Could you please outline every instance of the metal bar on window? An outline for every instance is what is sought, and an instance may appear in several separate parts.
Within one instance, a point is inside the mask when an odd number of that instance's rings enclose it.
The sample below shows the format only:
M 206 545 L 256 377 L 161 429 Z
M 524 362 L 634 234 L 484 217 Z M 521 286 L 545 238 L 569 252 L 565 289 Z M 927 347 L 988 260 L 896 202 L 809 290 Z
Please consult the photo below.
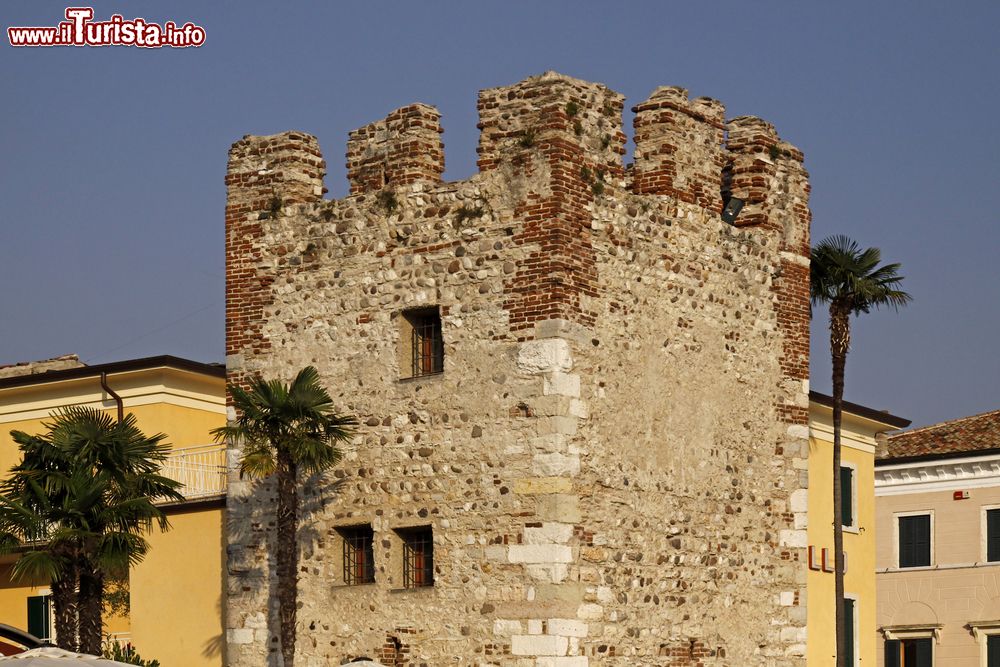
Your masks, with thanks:
M 343 540 L 343 577 L 346 585 L 356 585 L 374 582 L 373 532 L 370 527 L 360 527 L 353 529 L 343 529 L 339 531 Z
M 411 588 L 433 586 L 433 543 L 432 532 L 429 528 L 402 532 L 404 543 L 404 561 L 403 576 L 405 588 Z
M 411 345 L 411 352 L 412 374 L 415 377 L 443 372 L 443 362 L 444 350 L 440 316 L 436 312 L 420 315 L 414 314 L 408 318 L 412 326 Z

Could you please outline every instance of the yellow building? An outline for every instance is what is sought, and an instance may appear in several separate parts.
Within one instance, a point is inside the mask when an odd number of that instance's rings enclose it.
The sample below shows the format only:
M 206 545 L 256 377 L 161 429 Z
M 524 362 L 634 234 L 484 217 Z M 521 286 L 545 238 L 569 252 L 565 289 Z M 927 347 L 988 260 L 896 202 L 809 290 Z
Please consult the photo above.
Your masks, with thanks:
M 877 435 L 908 426 L 910 421 L 886 413 L 845 401 L 842 423 L 842 454 L 841 479 L 844 502 L 844 550 L 846 558 L 845 591 L 845 609 L 854 658 L 849 664 L 859 667 L 876 666 L 876 618 L 874 465 Z M 833 477 L 832 473 L 833 447 L 832 397 L 810 391 L 810 442 L 807 503 L 808 507 L 807 592 L 807 661 L 809 665 L 824 666 L 834 664 L 835 646 L 835 602 L 833 535 Z
M 183 483 L 186 502 L 163 505 L 172 526 L 165 534 L 156 530 L 147 537 L 152 547 L 145 560 L 129 573 L 129 615 L 106 619 L 106 631 L 121 641 L 130 641 L 144 657 L 158 659 L 164 667 L 216 667 L 223 664 L 222 600 L 225 553 L 223 529 L 226 493 L 224 447 L 214 444 L 209 430 L 225 424 L 225 368 L 168 356 L 162 356 L 86 367 L 71 357 L 0 369 L 0 475 L 19 461 L 19 451 L 10 436 L 11 429 L 41 434 L 46 418 L 61 407 L 74 405 L 100 407 L 114 414 L 120 409 L 136 416 L 139 427 L 148 435 L 164 433 L 172 451 L 163 473 Z M 10 581 L 10 567 L 16 556 L 9 556 L 0 561 L 0 622 L 40 634 L 51 634 L 51 618 L 46 585 L 33 586 Z

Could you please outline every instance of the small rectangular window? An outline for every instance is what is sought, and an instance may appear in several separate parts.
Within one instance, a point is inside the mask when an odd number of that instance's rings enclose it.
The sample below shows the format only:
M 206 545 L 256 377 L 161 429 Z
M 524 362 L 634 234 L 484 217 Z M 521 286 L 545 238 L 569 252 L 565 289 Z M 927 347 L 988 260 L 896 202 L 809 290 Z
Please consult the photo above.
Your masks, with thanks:
M 929 514 L 924 515 L 904 516 L 898 517 L 898 534 L 899 540 L 899 568 L 931 566 L 931 518 Z
M 49 595 L 27 597 L 28 632 L 38 638 L 44 640 L 48 640 L 52 639 L 52 624 L 51 619 L 52 613 Z
M 373 531 L 370 525 L 340 528 L 338 532 L 343 540 L 343 575 L 344 583 L 348 585 L 360 585 L 374 582 L 374 568 Z
M 994 562 L 1000 561 L 1000 509 L 992 509 L 986 511 L 986 528 L 987 534 L 986 538 L 987 552 L 987 561 Z
M 402 333 L 402 344 L 409 347 L 409 355 L 410 377 L 418 377 L 442 373 L 444 369 L 444 348 L 441 317 L 437 308 L 412 310 L 403 312 L 404 327 Z
M 854 527 L 854 470 L 850 467 L 840 467 L 841 498 L 842 500 L 841 513 L 842 525 L 846 527 Z
M 433 535 L 431 527 L 425 527 L 401 529 L 397 531 L 403 542 L 403 582 L 404 588 L 413 588 L 433 586 L 434 580 L 433 547 Z

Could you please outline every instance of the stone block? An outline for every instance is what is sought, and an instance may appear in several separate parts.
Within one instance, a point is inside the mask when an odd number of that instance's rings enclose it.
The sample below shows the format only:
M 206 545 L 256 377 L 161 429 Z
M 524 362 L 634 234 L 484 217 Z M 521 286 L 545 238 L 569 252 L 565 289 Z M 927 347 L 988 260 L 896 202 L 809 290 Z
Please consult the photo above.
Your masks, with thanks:
M 808 508 L 808 490 L 804 489 L 797 489 L 790 494 L 789 505 L 789 509 L 793 512 L 807 512 Z
M 537 374 L 553 372 L 567 372 L 573 367 L 573 360 L 569 341 L 558 338 L 550 338 L 541 340 L 530 341 L 522 344 L 517 356 L 517 366 L 520 371 L 529 374 Z
M 513 655 L 546 656 L 564 656 L 568 649 L 568 638 L 546 635 L 516 635 L 511 637 L 511 651 Z
M 506 637 L 523 633 L 523 624 L 517 620 L 512 620 L 498 619 L 494 621 L 493 634 L 497 636 Z
M 582 621 L 574 619 L 549 619 L 547 622 L 547 630 L 548 634 L 582 638 L 588 635 L 589 628 L 588 624 Z
M 568 565 L 564 563 L 557 563 L 553 564 L 525 564 L 524 569 L 525 573 L 534 580 L 539 582 L 555 584 L 560 584 L 566 580 L 569 572 Z
M 577 496 L 565 494 L 553 494 L 539 497 L 536 507 L 536 516 L 544 521 L 564 522 L 572 524 L 579 523 L 582 519 Z
M 571 438 L 561 433 L 547 433 L 549 434 L 533 436 L 530 440 L 531 447 L 535 450 L 539 450 L 545 452 L 566 452 Z
M 534 398 L 531 403 L 535 417 L 564 417 L 568 415 L 571 407 L 572 398 L 566 396 L 554 394 L 550 394 Z
M 495 562 L 507 562 L 507 549 L 505 546 L 495 545 L 489 545 L 484 550 L 484 556 L 488 561 Z
M 583 620 L 602 620 L 604 613 L 604 609 L 601 605 L 590 603 L 585 603 L 580 605 L 577 611 L 577 618 Z
M 809 436 L 809 430 L 808 426 L 796 424 L 788 427 L 786 432 L 789 437 L 800 439 L 807 439 Z
M 570 546 L 552 544 L 548 545 L 508 545 L 508 561 L 512 563 L 567 563 L 572 562 L 572 550 Z
M 578 426 L 578 421 L 576 417 L 566 416 L 551 416 L 538 419 L 538 431 L 539 435 L 558 434 L 573 436 L 577 434 Z
M 575 399 L 570 401 L 568 412 L 569 415 L 581 419 L 588 419 L 590 415 L 589 407 L 587 403 L 582 400 Z
M 536 477 L 532 478 L 523 478 L 514 480 L 512 486 L 514 493 L 524 495 L 563 494 L 572 491 L 572 480 L 564 477 Z
M 570 607 L 574 612 L 580 603 L 584 600 L 586 589 L 584 585 L 578 582 L 565 582 L 558 585 L 553 585 L 539 584 L 536 588 L 536 599 L 540 602 L 544 603 L 552 601 L 571 603 Z M 554 617 L 560 616 L 556 614 L 549 614 Z
M 573 532 L 573 528 L 572 524 L 544 522 L 541 527 L 531 527 L 525 528 L 523 532 L 525 544 L 564 544 L 571 539 Z
M 589 663 L 587 656 L 564 656 L 562 657 L 539 657 L 535 663 L 535 667 L 587 667 Z
M 543 395 L 555 395 L 576 398 L 580 397 L 581 380 L 579 375 L 555 371 L 544 376 L 543 389 Z
M 781 546 L 805 548 L 808 544 L 807 531 L 803 530 L 786 530 L 779 531 L 779 543 Z
M 552 453 L 536 454 L 532 459 L 532 471 L 538 475 L 549 476 L 561 476 L 565 475 L 572 476 L 579 474 L 580 470 L 580 460 L 579 456 L 571 455 L 567 455 L 557 452 Z

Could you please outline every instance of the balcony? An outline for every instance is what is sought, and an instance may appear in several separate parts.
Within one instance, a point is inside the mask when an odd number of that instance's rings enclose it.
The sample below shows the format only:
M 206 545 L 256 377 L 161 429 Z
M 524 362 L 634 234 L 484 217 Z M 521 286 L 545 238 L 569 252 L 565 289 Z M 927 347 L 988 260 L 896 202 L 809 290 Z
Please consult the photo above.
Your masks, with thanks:
M 184 485 L 179 490 L 185 497 L 187 501 L 198 500 L 225 496 L 227 487 L 226 448 L 224 444 L 208 444 L 175 449 L 169 454 L 162 467 L 161 474 L 177 481 Z

